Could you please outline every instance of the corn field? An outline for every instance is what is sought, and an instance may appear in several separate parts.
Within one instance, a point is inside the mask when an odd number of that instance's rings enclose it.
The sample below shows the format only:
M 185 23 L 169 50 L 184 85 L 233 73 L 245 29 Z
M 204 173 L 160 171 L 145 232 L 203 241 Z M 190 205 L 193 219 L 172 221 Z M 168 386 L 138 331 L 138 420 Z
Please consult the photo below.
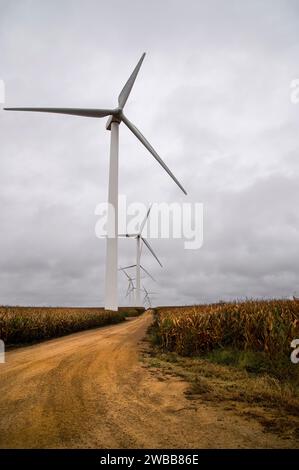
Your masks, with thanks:
M 119 322 L 125 320 L 126 316 L 133 316 L 134 309 L 121 308 L 118 312 L 106 311 L 102 308 L 62 308 L 40 307 L 0 307 L 0 339 L 4 341 L 6 345 L 13 344 L 26 343 L 61 336 L 69 333 Z M 135 314 L 142 313 L 135 310 Z
M 243 302 L 224 303 L 187 307 L 165 307 L 155 309 L 155 321 L 156 337 L 159 343 L 166 349 L 182 355 L 189 356 L 207 352 L 216 348 L 231 347 L 243 350 L 261 351 L 272 357 L 283 354 L 290 354 L 290 343 L 295 338 L 299 338 L 299 302 L 291 300 L 278 300 L 260 301 L 251 300 Z

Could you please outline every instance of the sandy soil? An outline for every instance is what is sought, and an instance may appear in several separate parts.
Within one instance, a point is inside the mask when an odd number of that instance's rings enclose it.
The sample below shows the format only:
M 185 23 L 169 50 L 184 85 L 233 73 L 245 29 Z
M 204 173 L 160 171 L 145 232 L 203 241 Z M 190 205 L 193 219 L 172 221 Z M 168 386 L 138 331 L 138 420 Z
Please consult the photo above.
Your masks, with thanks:
M 141 341 L 151 321 L 150 312 L 140 317 L 117 325 L 80 333 L 11 351 L 6 354 L 6 364 L 0 364 L 0 448 L 62 448 L 67 447 L 96 448 L 188 448 L 289 447 L 291 443 L 274 434 L 263 432 L 263 428 L 257 421 L 245 419 L 232 411 L 226 411 L 221 407 L 203 403 L 196 407 L 183 395 L 188 385 L 174 377 L 161 378 L 140 361 Z

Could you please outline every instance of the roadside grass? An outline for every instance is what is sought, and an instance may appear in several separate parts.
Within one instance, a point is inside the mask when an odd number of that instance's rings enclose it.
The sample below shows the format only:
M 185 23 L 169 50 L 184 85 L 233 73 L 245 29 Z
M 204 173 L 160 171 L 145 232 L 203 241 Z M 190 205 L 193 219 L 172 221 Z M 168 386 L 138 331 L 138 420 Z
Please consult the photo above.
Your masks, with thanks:
M 183 357 L 175 353 L 166 353 L 155 347 L 145 358 L 145 364 L 149 367 L 159 371 L 165 376 L 169 375 L 179 377 L 189 383 L 189 387 L 185 393 L 188 400 L 203 402 L 209 402 L 222 407 L 225 412 L 233 411 L 245 416 L 249 419 L 255 419 L 263 425 L 264 430 L 280 434 L 287 438 L 299 439 L 299 404 L 298 381 L 280 380 L 270 374 L 263 372 L 249 372 L 244 368 L 240 368 L 236 365 L 230 365 L 217 362 L 206 357 Z
M 128 307 L 121 307 L 118 312 L 112 311 L 107 311 L 103 308 L 34 307 L 17 307 L 0 307 L 0 339 L 3 340 L 6 346 L 14 346 L 32 343 L 69 334 L 76 332 L 117 323 L 124 321 L 128 317 L 139 316 L 145 309 L 137 309 Z
M 289 355 L 283 354 L 277 354 L 272 356 L 262 349 L 257 351 L 246 349 L 240 349 L 227 345 L 220 347 L 211 348 L 195 354 L 182 355 L 175 351 L 167 349 L 165 341 L 161 341 L 161 332 L 158 327 L 162 324 L 165 329 L 165 322 L 159 318 L 159 322 L 155 321 L 148 331 L 148 341 L 150 346 L 146 349 L 144 359 L 148 367 L 155 369 L 157 373 L 164 376 L 171 375 L 181 378 L 190 384 L 185 395 L 190 400 L 202 402 L 211 402 L 216 406 L 222 407 L 224 411 L 237 412 L 249 419 L 254 419 L 260 422 L 266 431 L 277 433 L 291 439 L 299 440 L 299 365 L 291 363 Z M 175 314 L 171 316 L 175 328 Z M 182 347 L 185 351 L 190 351 L 183 343 Z M 167 309 L 168 322 L 171 310 Z M 189 337 L 185 334 L 184 341 Z M 158 312 L 153 312 L 155 317 Z

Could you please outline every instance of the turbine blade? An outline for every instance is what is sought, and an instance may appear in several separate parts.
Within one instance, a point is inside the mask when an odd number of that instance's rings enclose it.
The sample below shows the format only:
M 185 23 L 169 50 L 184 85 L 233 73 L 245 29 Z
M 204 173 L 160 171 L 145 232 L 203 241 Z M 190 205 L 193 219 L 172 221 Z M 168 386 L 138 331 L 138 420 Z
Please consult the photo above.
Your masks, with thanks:
M 152 254 L 155 258 L 161 267 L 163 267 L 160 261 L 155 253 L 147 240 L 142 237 L 141 238 L 143 242 L 147 247 Z
M 144 219 L 140 227 L 140 233 L 139 231 L 140 235 L 141 235 L 145 225 L 150 213 L 152 206 L 151 204 Z
M 123 109 L 125 105 L 133 86 L 145 56 L 145 53 L 143 53 L 135 68 L 122 90 L 118 98 L 118 103 L 120 108 Z
M 155 278 L 141 265 L 140 264 L 140 268 L 155 282 L 156 282 Z M 131 265 L 120 268 L 118 269 L 124 271 L 126 269 L 135 268 L 136 266 L 136 264 L 132 264 L 134 265 Z
M 141 269 L 155 282 L 156 282 L 155 278 L 141 265 L 140 264 Z
M 136 264 L 131 265 L 127 266 L 126 266 L 122 268 L 119 268 L 122 270 L 132 268 L 136 266 Z
M 130 286 L 128 286 L 125 297 L 127 297 L 129 295 L 130 291 Z
M 120 269 L 125 275 L 129 280 L 130 278 L 126 271 L 125 272 L 125 268 L 120 268 Z
M 126 116 L 122 115 L 121 119 L 125 124 L 131 131 L 140 141 L 154 157 L 160 164 L 169 175 L 175 182 L 183 192 L 187 195 L 187 193 L 183 187 L 168 167 L 159 156 L 152 146 L 151 145 L 146 139 L 141 132 L 137 129 L 135 125 L 129 121 L 129 120 Z
M 19 107 L 15 108 L 4 108 L 5 110 L 16 111 L 23 111 L 38 112 L 53 113 L 71 115 L 82 116 L 89 117 L 100 118 L 115 114 L 115 111 L 111 109 L 91 109 L 85 108 L 87 109 L 81 108 L 49 108 L 45 107 L 41 108 L 37 107 Z

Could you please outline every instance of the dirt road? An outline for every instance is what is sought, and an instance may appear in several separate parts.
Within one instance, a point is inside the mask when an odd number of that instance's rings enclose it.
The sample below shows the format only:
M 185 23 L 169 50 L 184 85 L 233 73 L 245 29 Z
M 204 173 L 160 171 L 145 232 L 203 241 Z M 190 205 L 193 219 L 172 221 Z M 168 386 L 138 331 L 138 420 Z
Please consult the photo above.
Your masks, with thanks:
M 288 443 L 275 435 L 263 432 L 261 425 L 215 407 L 211 404 L 203 404 L 197 408 L 192 407 L 184 394 L 187 384 L 172 377 L 160 378 L 140 362 L 140 343 L 151 320 L 151 314 L 147 313 L 141 317 L 117 325 L 75 334 L 36 345 L 13 350 L 6 355 L 6 364 L 0 364 L 0 448 L 61 448 L 65 447 L 96 448 L 157 448 L 270 447 L 288 447 Z

